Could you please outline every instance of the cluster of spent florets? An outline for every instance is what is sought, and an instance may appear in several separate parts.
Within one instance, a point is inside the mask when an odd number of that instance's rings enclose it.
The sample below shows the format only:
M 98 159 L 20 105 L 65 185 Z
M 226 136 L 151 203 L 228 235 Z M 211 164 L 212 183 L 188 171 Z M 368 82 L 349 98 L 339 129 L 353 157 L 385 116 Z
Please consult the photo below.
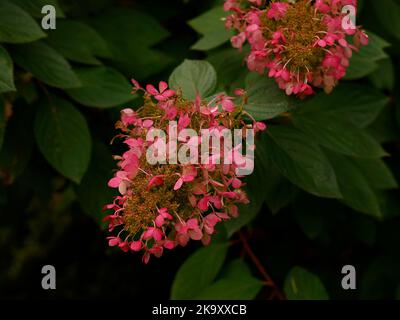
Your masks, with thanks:
M 238 34 L 231 38 L 232 46 L 240 50 L 246 41 L 251 45 L 251 51 L 246 59 L 249 70 L 263 73 L 267 69 L 269 77 L 274 78 L 280 87 L 289 95 L 293 94 L 302 97 L 313 94 L 313 87 L 322 88 L 329 94 L 339 80 L 345 76 L 353 50 L 358 50 L 360 46 L 368 44 L 368 38 L 364 31 L 354 25 L 351 17 L 341 11 L 346 6 L 351 6 L 356 10 L 357 0 L 306 0 L 284 1 L 248 0 L 225 0 L 224 7 L 226 11 L 231 11 L 235 12 L 227 17 L 226 24 L 227 28 L 237 30 Z
M 193 102 L 183 98 L 181 93 L 170 90 L 165 82 L 160 82 L 158 90 L 150 84 L 144 89 L 133 79 L 134 90 L 143 92 L 144 105 L 136 111 L 129 109 L 122 110 L 121 117 L 116 126 L 123 133 L 118 135 L 129 148 L 122 156 L 118 156 L 118 170 L 109 182 L 110 187 L 119 189 L 120 194 L 106 208 L 114 211 L 104 219 L 109 222 L 109 231 L 115 235 L 108 237 L 110 246 L 117 246 L 124 251 L 143 251 L 143 260 L 146 264 L 152 255 L 160 257 L 165 249 L 172 249 L 179 245 L 184 246 L 191 240 L 201 240 L 204 244 L 208 244 L 218 222 L 238 216 L 238 204 L 247 203 L 248 199 L 242 188 L 243 183 L 236 170 L 244 165 L 243 159 L 235 155 L 242 146 L 229 149 L 228 154 L 213 153 L 210 146 L 210 156 L 204 162 L 190 161 L 186 163 L 163 163 L 150 164 L 147 157 L 161 149 L 167 152 L 167 157 L 184 145 L 193 147 L 193 140 L 200 141 L 201 137 L 180 137 L 176 140 L 169 140 L 171 123 L 177 123 L 177 130 L 192 129 L 199 133 L 203 129 L 208 129 L 217 135 L 225 129 L 237 129 L 241 132 L 266 130 L 265 124 L 256 121 L 242 109 L 246 99 L 246 93 L 240 89 L 235 91 L 236 97 L 230 97 L 224 94 L 220 94 L 206 101 L 198 97 Z M 161 129 L 167 132 L 163 148 L 159 148 L 161 139 L 155 139 L 151 132 Z M 225 161 L 214 161 L 218 158 L 227 156 L 232 159 L 231 164 L 225 164 Z M 234 104 L 236 100 L 242 101 L 238 105 Z M 221 148 L 222 153 L 227 152 Z

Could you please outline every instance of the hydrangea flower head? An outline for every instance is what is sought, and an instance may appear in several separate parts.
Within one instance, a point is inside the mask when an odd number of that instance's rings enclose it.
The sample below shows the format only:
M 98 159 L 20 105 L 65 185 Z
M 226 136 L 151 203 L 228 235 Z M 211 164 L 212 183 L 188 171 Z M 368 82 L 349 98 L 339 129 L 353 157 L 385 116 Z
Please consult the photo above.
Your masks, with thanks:
M 267 1 L 233 0 L 226 0 L 224 9 L 235 13 L 227 17 L 226 24 L 227 28 L 233 28 L 239 33 L 230 39 L 234 48 L 241 49 L 246 41 L 250 44 L 251 50 L 246 59 L 249 70 L 263 73 L 267 70 L 268 76 L 275 79 L 279 86 L 289 95 L 293 94 L 302 97 L 314 94 L 314 88 L 323 88 L 327 93 L 331 92 L 339 80 L 345 76 L 353 50 L 358 50 L 360 46 L 368 44 L 368 37 L 361 28 L 353 25 L 346 14 L 342 13 L 342 9 L 346 6 L 357 6 L 357 0 L 320 0 L 274 1 L 268 4 Z
M 193 101 L 184 99 L 181 93 L 170 90 L 165 82 L 160 82 L 158 89 L 151 85 L 142 88 L 138 82 L 133 80 L 134 90 L 143 92 L 143 106 L 137 110 L 128 108 L 121 111 L 121 118 L 115 126 L 123 132 L 116 137 L 121 138 L 128 149 L 120 156 L 116 156 L 118 163 L 118 170 L 108 184 L 112 188 L 118 189 L 120 194 L 105 208 L 113 211 L 105 219 L 109 225 L 109 230 L 113 235 L 107 238 L 110 246 L 117 246 L 123 251 L 143 252 L 143 260 L 146 264 L 152 255 L 160 257 L 165 250 L 170 250 L 178 246 L 185 246 L 189 240 L 200 240 L 205 244 L 209 244 L 217 223 L 235 217 L 239 214 L 238 205 L 247 203 L 248 199 L 243 189 L 244 184 L 237 170 L 244 165 L 239 151 L 242 145 L 223 150 L 221 145 L 220 153 L 206 152 L 205 162 L 190 158 L 186 163 L 161 161 L 150 163 L 149 158 L 161 156 L 160 150 L 164 150 L 169 159 L 176 157 L 176 152 L 196 150 L 203 136 L 199 134 L 188 136 L 179 134 L 189 128 L 199 133 L 204 129 L 208 129 L 222 139 L 222 133 L 227 130 L 237 129 L 245 134 L 250 128 L 256 132 L 266 130 L 265 124 L 256 121 L 243 110 L 247 94 L 242 90 L 235 90 L 236 97 L 231 97 L 224 94 L 217 95 L 209 101 L 202 100 L 199 96 Z M 163 130 L 166 134 L 165 140 L 157 138 L 151 134 L 157 130 Z M 243 102 L 236 106 L 237 99 Z M 231 160 L 226 163 L 224 157 Z

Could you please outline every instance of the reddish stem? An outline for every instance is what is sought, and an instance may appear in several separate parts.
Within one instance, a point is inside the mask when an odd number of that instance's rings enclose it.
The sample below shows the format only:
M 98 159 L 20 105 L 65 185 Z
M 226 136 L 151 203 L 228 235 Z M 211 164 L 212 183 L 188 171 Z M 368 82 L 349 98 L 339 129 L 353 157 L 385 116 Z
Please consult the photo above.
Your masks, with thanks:
M 263 277 L 265 281 L 264 284 L 269 287 L 273 289 L 272 297 L 276 296 L 278 300 L 285 300 L 285 297 L 268 273 L 258 258 L 254 253 L 249 244 L 247 241 L 246 237 L 239 231 L 238 233 L 244 249 L 247 254 Z

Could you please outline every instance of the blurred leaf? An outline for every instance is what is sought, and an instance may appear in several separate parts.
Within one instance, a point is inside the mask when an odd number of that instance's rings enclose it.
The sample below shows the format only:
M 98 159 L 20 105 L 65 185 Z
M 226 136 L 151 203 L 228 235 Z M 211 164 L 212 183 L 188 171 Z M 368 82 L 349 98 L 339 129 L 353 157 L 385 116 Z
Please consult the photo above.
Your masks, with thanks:
M 369 45 L 361 47 L 359 52 L 353 52 L 352 58 L 350 60 L 350 64 L 346 71 L 345 79 L 350 80 L 358 79 L 370 74 L 375 71 L 378 67 L 377 61 L 384 59 L 388 57 L 386 53 L 385 54 L 384 49 L 390 45 L 387 42 L 371 32 L 367 32 L 369 37 Z
M 389 99 L 379 91 L 371 87 L 367 86 L 352 84 L 341 84 L 329 95 L 322 93 L 306 101 L 300 105 L 296 113 L 303 115 L 317 113 L 322 115 L 323 114 L 327 117 L 339 117 L 358 127 L 363 128 L 372 123 L 377 117 L 389 101 Z
M 396 123 L 396 111 L 390 103 L 384 107 L 382 111 L 374 121 L 374 122 L 369 125 L 367 129 L 370 134 L 379 142 L 382 143 L 398 141 L 400 138 L 400 132 L 398 127 Z
M 97 223 L 102 224 L 102 219 L 106 216 L 103 210 L 104 205 L 112 201 L 114 193 L 112 189 L 108 187 L 107 182 L 111 177 L 114 164 L 110 150 L 103 144 L 99 142 L 95 142 L 93 145 L 93 149 L 91 161 L 89 167 L 76 191 L 77 193 L 79 202 L 85 213 L 94 218 Z
M 28 82 L 21 82 L 17 83 L 17 89 L 18 95 L 19 95 L 29 104 L 31 104 L 36 101 L 39 97 L 39 93 L 36 85 L 35 82 L 30 81 Z
M 242 260 L 233 260 L 227 267 L 227 271 L 224 276 L 203 290 L 200 294 L 196 296 L 196 299 L 201 300 L 251 300 L 255 298 L 262 287 L 262 282 L 252 276 L 248 267 Z
M 382 159 L 359 159 L 353 159 L 353 160 L 357 166 L 365 176 L 371 186 L 377 189 L 394 189 L 399 187 L 392 173 L 388 167 Z
M 138 79 L 143 79 L 160 72 L 168 66 L 171 62 L 172 58 L 162 52 L 152 48 L 152 47 L 168 37 L 169 33 L 159 22 L 148 14 L 126 8 L 115 8 L 105 11 L 105 13 L 90 20 L 95 29 L 106 42 L 112 57 L 110 63 L 126 75 Z
M 207 61 L 208 61 L 212 64 L 216 71 L 218 76 L 219 91 L 224 91 L 232 95 L 233 90 L 237 88 L 244 88 L 245 86 L 244 79 L 248 72 L 244 66 L 245 50 L 240 52 L 233 48 L 225 49 L 214 51 L 208 55 Z
M 298 193 L 298 189 L 293 184 L 280 174 L 278 169 L 268 158 L 267 151 L 264 144 L 261 143 L 256 146 L 256 169 L 252 176 L 257 177 L 258 183 L 254 185 L 254 189 L 263 194 L 263 198 L 273 214 L 277 213 L 291 202 L 292 202 Z M 257 172 L 257 166 L 262 167 Z M 257 187 L 263 184 L 263 188 L 259 188 Z
M 42 101 L 37 112 L 35 122 L 35 134 L 37 143 L 42 153 L 49 163 L 58 171 L 78 184 L 80 182 L 89 164 L 91 153 L 91 142 L 90 133 L 85 118 L 71 103 L 56 96 L 50 96 L 48 101 Z
M 293 206 L 294 216 L 299 225 L 308 238 L 312 240 L 316 239 L 322 233 L 324 229 L 324 207 L 320 201 L 325 201 L 314 197 L 309 196 L 305 196 L 295 202 Z
M 208 246 L 200 248 L 185 261 L 176 274 L 172 287 L 171 298 L 175 300 L 191 299 L 195 299 L 197 294 L 207 287 L 212 283 L 219 272 L 224 262 L 228 246 L 225 242 L 220 244 L 212 244 Z
M 0 45 L 0 93 L 5 92 L 11 91 L 15 91 L 14 79 L 13 72 L 13 63 L 10 56 L 9 55 L 5 48 Z
M 194 100 L 199 93 L 202 98 L 206 98 L 213 94 L 216 88 L 217 82 L 217 75 L 215 70 L 209 62 L 197 60 L 186 60 L 174 70 L 169 79 L 169 83 L 170 87 L 176 90 L 181 89 L 185 98 L 187 99 Z
M 331 165 L 318 145 L 306 135 L 292 127 L 274 126 L 270 126 L 267 133 L 259 144 L 264 144 L 266 149 L 266 153 L 268 157 L 286 178 L 296 185 L 312 194 L 324 197 L 340 198 L 341 196 L 333 169 Z
M 64 89 L 67 88 L 79 87 L 81 84 L 78 78 L 67 61 L 59 53 L 49 46 L 42 42 L 36 42 L 28 44 L 13 46 L 11 51 L 12 56 L 16 63 L 42 81 L 51 86 Z
M 245 110 L 249 112 L 256 120 L 264 120 L 273 118 L 289 110 L 289 99 L 285 93 L 278 87 L 274 80 L 270 79 L 265 76 L 262 76 L 256 73 L 250 73 L 246 79 L 246 89 L 248 97 L 248 102 L 245 106 Z
M 94 56 L 103 57 L 110 57 L 110 53 L 106 43 L 96 31 L 87 25 L 78 21 L 62 20 L 57 22 L 57 28 L 54 30 L 49 30 L 48 38 L 46 40 L 49 44 L 65 57 L 73 61 L 93 65 L 99 65 L 102 63 Z
M 203 36 L 202 38 L 195 43 L 192 47 L 192 49 L 197 50 L 202 50 L 206 51 L 214 48 L 228 41 L 233 34 L 225 28 L 225 24 L 222 19 L 227 16 L 227 12 L 224 11 L 222 6 L 218 6 L 214 8 L 193 19 L 188 22 L 190 26 Z
M 374 13 L 383 27 L 384 27 L 386 32 L 390 33 L 390 34 L 400 40 L 400 22 L 399 18 L 400 14 L 400 4 L 394 0 L 386 0 L 380 3 L 375 1 L 370 1 L 371 3 L 372 9 Z
M 15 43 L 23 43 L 35 41 L 41 38 L 45 37 L 45 33 L 43 33 L 41 29 L 32 17 L 18 6 L 5 0 L 1 0 L 0 3 L 0 42 Z
M 395 81 L 395 72 L 392 60 L 389 58 L 385 59 L 383 59 L 377 62 L 377 64 L 378 68 L 372 73 L 369 76 L 370 81 L 374 84 L 375 87 L 382 90 L 383 89 L 391 91 L 394 89 Z
M 86 106 L 104 108 L 114 107 L 121 104 L 125 103 L 134 99 L 134 96 L 131 94 L 132 88 L 128 81 L 116 70 L 108 67 L 90 67 L 86 68 L 80 68 L 74 69 L 82 84 L 83 87 L 66 90 L 71 97 L 78 102 Z
M 46 15 L 41 13 L 42 9 L 45 5 L 51 5 L 55 7 L 56 11 L 56 17 L 59 18 L 64 18 L 65 16 L 57 0 L 13 0 L 14 2 L 15 3 L 34 17 L 37 18 L 42 18 Z M 57 21 L 57 29 L 58 27 L 58 22 L 60 21 Z
M 387 154 L 373 137 L 371 137 L 365 130 L 355 127 L 345 119 L 343 119 L 339 116 L 335 115 L 328 115 L 323 113 L 308 113 L 294 113 L 292 118 L 295 126 L 310 136 L 310 139 L 315 139 L 319 144 L 337 152 L 356 157 L 373 158 L 379 158 Z
M 3 145 L 4 137 L 6 126 L 5 112 L 6 112 L 5 108 L 5 104 L 4 100 L 2 96 L 0 96 L 0 152 L 1 150 Z
M 13 115 L 8 122 L 5 130 L 3 146 L 2 146 L 0 154 L 0 175 L 3 176 L 8 183 L 12 183 L 17 177 L 21 175 L 30 161 L 33 147 L 33 130 L 32 126 L 33 108 L 22 103 L 13 106 Z
M 363 173 L 350 158 L 332 152 L 328 152 L 329 158 L 333 167 L 334 167 L 337 179 L 343 198 L 341 201 L 355 210 L 372 216 L 379 219 L 383 218 L 377 197 L 374 191 Z
M 319 278 L 315 275 L 300 267 L 296 266 L 290 272 L 285 280 L 284 289 L 286 296 L 289 300 L 329 300 L 329 296 L 327 291 L 322 283 Z

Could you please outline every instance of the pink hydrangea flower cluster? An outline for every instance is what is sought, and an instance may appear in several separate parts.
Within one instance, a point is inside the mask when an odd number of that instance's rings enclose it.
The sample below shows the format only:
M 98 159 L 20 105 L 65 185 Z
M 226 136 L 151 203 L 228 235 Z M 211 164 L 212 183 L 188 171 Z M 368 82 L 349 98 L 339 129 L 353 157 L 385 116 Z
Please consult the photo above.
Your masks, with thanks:
M 233 47 L 241 49 L 246 41 L 250 44 L 251 50 L 246 59 L 249 70 L 258 72 L 262 75 L 267 68 L 269 78 L 274 78 L 281 89 L 285 90 L 287 95 L 295 94 L 301 98 L 314 93 L 314 87 L 323 88 L 327 93 L 331 92 L 339 80 L 345 76 L 353 50 L 358 50 L 360 46 L 368 44 L 368 37 L 361 28 L 351 24 L 348 14 L 342 14 L 342 8 L 350 4 L 355 10 L 357 6 L 357 0 L 320 0 L 274 1 L 270 2 L 263 0 L 225 0 L 224 10 L 235 12 L 226 18 L 226 28 L 235 29 L 238 33 L 231 40 Z
M 248 128 L 254 128 L 255 132 L 267 129 L 265 124 L 256 121 L 242 109 L 246 99 L 246 92 L 240 89 L 235 91 L 236 97 L 230 97 L 224 94 L 220 94 L 210 101 L 204 101 L 199 97 L 192 102 L 183 98 L 181 93 L 170 90 L 165 82 L 160 82 L 158 89 L 151 85 L 142 88 L 137 81 L 133 80 L 134 91 L 143 91 L 144 105 L 137 110 L 127 109 L 122 110 L 121 118 L 115 126 L 123 132 L 118 136 L 128 148 L 121 156 L 115 156 L 118 161 L 118 170 L 108 184 L 112 188 L 117 188 L 120 194 L 105 208 L 114 211 L 105 218 L 113 235 L 108 237 L 109 245 L 118 247 L 123 251 L 143 252 L 143 262 L 147 263 L 152 255 L 160 257 L 166 249 L 170 250 L 178 246 L 185 246 L 189 240 L 201 240 L 205 245 L 209 243 L 217 223 L 239 216 L 238 205 L 247 203 L 248 199 L 243 189 L 242 177 L 236 174 L 236 169 L 244 164 L 236 160 L 229 164 L 208 161 L 204 164 L 194 164 L 190 162 L 183 164 L 149 164 L 146 157 L 147 152 L 151 146 L 155 147 L 160 140 L 148 138 L 151 131 L 159 128 L 168 132 L 171 121 L 175 121 L 179 130 L 190 128 L 199 131 L 206 128 L 218 133 L 224 129 L 240 129 L 245 132 Z M 190 145 L 194 138 L 177 140 L 177 150 L 183 145 Z M 238 148 L 232 148 L 229 152 L 236 153 Z M 234 105 L 237 100 L 242 101 L 240 105 Z M 167 143 L 166 149 L 170 151 L 169 146 L 172 141 Z

